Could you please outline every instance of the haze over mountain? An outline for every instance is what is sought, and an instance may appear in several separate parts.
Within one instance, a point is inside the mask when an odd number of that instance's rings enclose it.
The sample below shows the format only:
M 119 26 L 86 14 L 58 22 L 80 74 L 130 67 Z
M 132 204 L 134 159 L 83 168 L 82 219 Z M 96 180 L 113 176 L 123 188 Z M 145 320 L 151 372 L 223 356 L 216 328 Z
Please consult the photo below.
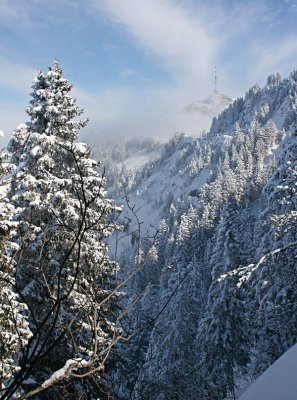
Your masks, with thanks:
M 184 113 L 192 115 L 194 114 L 198 114 L 203 117 L 206 116 L 212 119 L 212 118 L 216 117 L 234 101 L 231 97 L 225 94 L 215 93 L 200 101 L 198 100 L 193 102 L 184 108 L 183 111 Z

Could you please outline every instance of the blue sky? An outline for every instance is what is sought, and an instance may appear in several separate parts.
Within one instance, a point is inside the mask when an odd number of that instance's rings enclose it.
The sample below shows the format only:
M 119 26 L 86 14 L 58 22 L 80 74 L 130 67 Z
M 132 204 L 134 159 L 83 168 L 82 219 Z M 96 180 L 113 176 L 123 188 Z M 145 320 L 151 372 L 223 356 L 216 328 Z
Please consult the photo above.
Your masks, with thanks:
M 181 130 L 197 133 L 203 128 L 197 122 L 183 126 L 183 121 L 178 117 L 181 109 L 193 100 L 202 99 L 213 91 L 213 77 L 214 65 L 218 68 L 219 90 L 234 97 L 241 96 L 254 83 L 264 84 L 269 73 L 279 72 L 286 77 L 297 65 L 297 0 L 212 0 L 37 0 L 0 0 L 0 127 L 8 136 L 15 126 L 27 119 L 23 110 L 28 104 L 31 82 L 39 69 L 46 70 L 55 57 L 59 60 L 65 75 L 74 85 L 74 94 L 79 105 L 85 108 L 85 114 L 91 119 L 87 133 L 99 138 L 138 135 L 168 137 Z

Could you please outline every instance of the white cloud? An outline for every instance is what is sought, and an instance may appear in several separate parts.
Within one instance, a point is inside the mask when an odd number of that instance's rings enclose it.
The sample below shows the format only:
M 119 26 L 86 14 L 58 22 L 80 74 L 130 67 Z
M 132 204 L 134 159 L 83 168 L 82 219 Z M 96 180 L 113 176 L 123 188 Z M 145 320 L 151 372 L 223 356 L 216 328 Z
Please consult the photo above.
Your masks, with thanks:
M 101 91 L 95 88 L 90 93 L 80 88 L 74 88 L 73 94 L 77 99 L 77 103 L 79 107 L 84 107 L 85 111 L 84 115 L 90 119 L 88 126 L 81 133 L 83 139 L 92 142 L 103 138 L 107 139 L 113 137 L 149 136 L 167 139 L 177 132 L 181 131 L 195 135 L 199 135 L 203 129 L 208 129 L 211 120 L 193 116 L 188 117 L 180 112 L 192 99 L 186 88 L 174 86 L 170 87 L 154 87 L 147 91 L 143 92 L 139 89 L 133 89 L 130 87 L 118 86 Z
M 104 11 L 112 22 L 122 25 L 124 29 L 132 34 L 137 43 L 152 54 L 161 58 L 164 63 L 175 70 L 176 73 L 182 73 L 184 77 L 188 74 L 195 77 L 203 87 L 204 76 L 214 64 L 213 60 L 215 48 L 215 42 L 197 16 L 193 18 L 189 10 L 180 5 L 176 1 L 162 0 L 125 0 L 91 0 L 100 12 Z
M 170 0 L 99 0 L 90 0 L 100 20 L 103 14 L 106 19 L 116 25 L 132 38 L 135 44 L 150 57 L 152 61 L 167 68 L 169 77 L 174 77 L 169 85 L 162 82 L 146 85 L 142 88 L 119 86 L 106 90 L 98 95 L 89 93 L 85 111 L 90 116 L 94 130 L 105 136 L 131 136 L 136 135 L 161 137 L 166 138 L 181 130 L 198 134 L 205 127 L 205 120 L 202 124 L 195 118 L 185 121 L 180 111 L 183 107 L 193 100 L 206 96 L 212 88 L 212 73 L 215 64 L 214 59 L 217 43 L 202 22 L 195 10 L 195 16 L 191 13 L 194 9 L 185 7 L 185 3 Z M 133 70 L 124 70 L 122 74 L 133 74 L 138 81 L 142 78 L 136 64 Z
M 85 4 L 84 6 L 80 0 L 52 0 L 48 1 L 40 0 L 0 0 L 0 17 L 2 25 L 7 25 L 10 29 L 13 25 L 16 30 L 21 30 L 25 32 L 36 33 L 40 27 L 51 26 L 56 23 L 65 21 L 70 16 L 73 20 L 75 16 L 75 21 L 73 21 L 73 28 L 74 30 L 81 20 L 81 16 L 83 15 Z
M 10 0 L 0 0 L 0 14 L 1 18 L 6 19 L 18 19 L 20 16 L 20 11 L 24 12 L 25 8 L 25 4 L 18 1 L 11 2 Z
M 282 74 L 288 75 L 291 70 L 296 67 L 297 50 L 297 46 L 296 37 L 289 36 L 275 42 L 271 43 L 258 44 L 254 46 L 252 50 L 252 56 L 255 61 L 251 64 L 249 73 L 254 80 L 257 80 L 261 77 L 266 76 L 274 72 L 278 72 Z
M 10 138 L 11 134 L 16 127 L 18 125 L 28 120 L 28 117 L 25 112 L 25 108 L 26 104 L 22 106 L 11 102 L 7 102 L 4 104 L 0 103 L 0 128 L 4 133 L 4 137 L 0 137 L 0 150 L 7 145 Z
M 124 32 L 123 41 L 131 40 L 138 48 L 139 52 L 146 52 L 148 63 L 155 63 L 168 73 L 170 84 L 154 78 L 153 72 L 141 71 L 137 63 L 131 64 L 125 60 L 122 71 L 113 84 L 107 88 L 96 88 L 96 82 L 90 92 L 83 89 L 83 81 L 78 82 L 81 86 L 73 92 L 79 106 L 85 107 L 85 115 L 90 118 L 89 130 L 106 136 L 113 135 L 141 135 L 169 136 L 180 129 L 197 134 L 203 127 L 196 118 L 185 121 L 178 112 L 190 102 L 205 97 L 213 90 L 213 65 L 218 64 L 219 76 L 219 91 L 226 92 L 232 96 L 236 94 L 242 95 L 244 90 L 256 81 L 262 82 L 269 73 L 276 71 L 287 74 L 286 68 L 296 60 L 297 47 L 295 39 L 283 30 L 283 38 L 270 39 L 269 33 L 279 24 L 283 23 L 279 16 L 286 1 L 293 8 L 295 0 L 282 0 L 276 5 L 268 0 L 231 0 L 227 3 L 220 0 L 215 0 L 211 2 L 194 0 L 88 0 L 84 3 L 79 0 L 54 0 L 48 3 L 41 0 L 0 0 L 0 18 L 12 26 L 37 30 L 45 24 L 55 26 L 58 17 L 72 19 L 74 30 L 79 15 L 81 24 L 87 29 L 85 16 L 92 17 L 86 21 L 94 23 L 93 17 L 97 15 L 98 24 L 102 24 L 102 31 L 106 28 L 107 34 L 98 37 L 104 50 L 117 51 L 121 45 L 121 33 Z M 0 86 L 11 87 L 28 96 L 31 82 L 37 71 L 26 65 L 16 64 L 0 56 Z M 0 128 L 6 130 L 9 115 L 13 121 L 12 130 L 16 122 L 22 122 L 17 114 L 13 119 L 11 104 L 0 113 L 4 125 Z M 61 9 L 66 10 L 69 4 L 72 11 L 65 17 Z M 110 39 L 114 33 L 117 39 L 114 44 Z M 125 86 L 122 82 L 130 82 L 130 86 Z M 30 63 L 30 59 L 24 57 L 25 62 Z M 22 111 L 26 102 L 20 106 Z M 12 54 L 6 50 L 3 54 Z M 99 61 L 105 63 L 104 57 Z M 116 25 L 116 32 L 112 31 Z
M 0 0 L 0 13 L 1 23 L 10 26 L 14 24 L 16 29 L 23 28 L 31 30 L 36 23 L 32 18 L 32 12 L 37 0 L 28 0 L 24 2 L 23 0 Z
M 2 57 L 0 57 L 0 85 L 13 88 L 13 89 L 21 92 L 28 93 L 33 79 L 36 75 L 37 70 L 22 64 L 18 64 Z

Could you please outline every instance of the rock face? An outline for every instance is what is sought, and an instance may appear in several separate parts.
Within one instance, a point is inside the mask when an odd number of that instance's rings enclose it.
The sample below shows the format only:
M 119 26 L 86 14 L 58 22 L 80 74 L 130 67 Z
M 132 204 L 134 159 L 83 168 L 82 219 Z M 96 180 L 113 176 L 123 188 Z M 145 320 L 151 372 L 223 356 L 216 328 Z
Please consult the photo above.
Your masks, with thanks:
M 234 99 L 227 95 L 223 94 L 212 94 L 205 99 L 201 101 L 195 101 L 190 104 L 183 109 L 183 113 L 188 114 L 195 115 L 193 114 L 198 114 L 212 118 L 217 116 L 232 103 Z

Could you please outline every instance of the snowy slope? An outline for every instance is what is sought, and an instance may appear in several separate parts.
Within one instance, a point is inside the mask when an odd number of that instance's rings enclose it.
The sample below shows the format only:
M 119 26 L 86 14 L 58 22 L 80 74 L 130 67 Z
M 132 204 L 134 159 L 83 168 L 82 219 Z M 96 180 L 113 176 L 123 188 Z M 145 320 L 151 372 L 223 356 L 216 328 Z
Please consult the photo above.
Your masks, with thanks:
M 199 140 L 185 135 L 181 135 L 172 139 L 171 144 L 174 150 L 165 150 L 161 158 L 147 165 L 139 176 L 136 184 L 128 194 L 130 205 L 134 207 L 137 211 L 137 215 L 142 224 L 142 230 L 143 234 L 152 233 L 158 226 L 170 199 L 176 201 L 183 196 L 186 198 L 191 198 L 194 202 L 196 197 L 195 193 L 203 186 L 209 177 L 210 171 L 208 167 L 202 168 L 198 174 L 191 173 L 190 165 L 192 160 L 194 159 Z M 125 207 L 122 216 L 123 219 L 131 219 L 130 211 Z M 132 158 L 128 165 L 132 165 L 133 158 Z
M 257 379 L 245 392 L 240 398 L 240 400 L 297 400 L 297 344 L 296 344 L 284 354 Z
M 123 167 L 127 170 L 137 170 L 143 167 L 149 162 L 157 159 L 160 155 L 160 148 L 156 150 L 149 151 L 145 149 L 140 150 L 133 153 L 123 161 L 115 164 L 120 168 Z
M 223 94 L 212 94 L 205 99 L 201 101 L 195 101 L 190 104 L 183 109 L 184 113 L 193 115 L 194 114 L 198 114 L 202 116 L 206 116 L 212 118 L 218 115 L 232 103 L 234 99 L 227 95 Z

